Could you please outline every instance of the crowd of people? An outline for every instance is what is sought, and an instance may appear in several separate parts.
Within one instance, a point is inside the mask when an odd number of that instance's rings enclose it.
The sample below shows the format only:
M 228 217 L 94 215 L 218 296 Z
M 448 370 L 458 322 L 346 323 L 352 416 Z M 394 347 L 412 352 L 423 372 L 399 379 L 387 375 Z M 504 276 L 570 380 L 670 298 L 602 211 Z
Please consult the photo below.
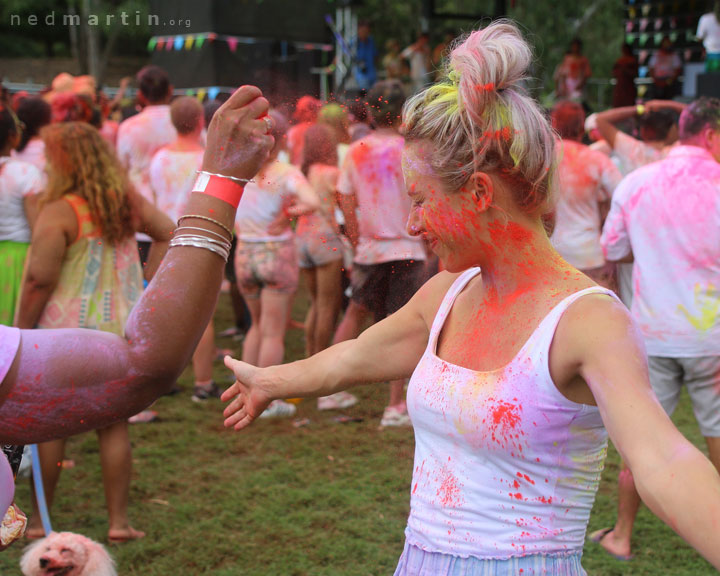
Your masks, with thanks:
M 174 391 L 176 378 L 191 359 L 194 378 L 193 401 L 223 398 L 226 426 L 241 430 L 256 419 L 292 417 L 298 409 L 292 398 L 317 398 L 319 410 L 348 409 L 359 401 L 348 388 L 374 382 L 389 382 L 389 396 L 379 426 L 413 426 L 416 442 L 409 521 L 397 575 L 481 574 L 584 574 L 580 560 L 609 437 L 623 457 L 616 524 L 588 537 L 618 559 L 631 560 L 630 537 L 640 498 L 714 565 L 720 567 L 715 521 L 720 515 L 720 397 L 717 393 L 720 364 L 720 100 L 703 98 L 686 105 L 667 99 L 618 107 L 588 117 L 579 101 L 591 68 L 577 40 L 556 75 L 564 90 L 552 110 L 545 110 L 523 89 L 533 54 L 514 23 L 499 20 L 434 54 L 425 35 L 396 56 L 410 61 L 411 91 L 396 77 L 373 82 L 365 97 L 324 103 L 306 94 L 291 108 L 265 100 L 257 89 L 243 86 L 222 105 L 185 96 L 175 98 L 167 72 L 153 65 L 137 73 L 136 113 L 118 122 L 110 118 L 121 102 L 105 99 L 88 78 L 58 77 L 45 95 L 18 94 L 0 105 L 0 262 L 0 322 L 13 328 L 0 328 L 0 440 L 5 444 L 38 443 L 47 503 L 52 504 L 68 435 L 92 429 L 98 433 L 109 520 L 108 541 L 125 542 L 146 536 L 131 526 L 127 513 L 132 460 L 127 421 L 144 422 L 153 399 Z M 225 357 L 236 381 L 223 393 L 211 375 L 217 353 L 212 320 L 223 264 L 244 336 L 241 361 Z M 304 328 L 306 359 L 283 364 L 291 307 L 302 278 L 310 302 Z M 679 433 L 669 418 L 687 386 L 711 461 Z M 11 502 L 6 460 L 0 457 L 0 503 L 15 520 L 22 515 Z M 35 509 L 26 534 L 35 539 L 45 532 Z M 430 61 L 441 60 L 437 81 L 426 87 Z

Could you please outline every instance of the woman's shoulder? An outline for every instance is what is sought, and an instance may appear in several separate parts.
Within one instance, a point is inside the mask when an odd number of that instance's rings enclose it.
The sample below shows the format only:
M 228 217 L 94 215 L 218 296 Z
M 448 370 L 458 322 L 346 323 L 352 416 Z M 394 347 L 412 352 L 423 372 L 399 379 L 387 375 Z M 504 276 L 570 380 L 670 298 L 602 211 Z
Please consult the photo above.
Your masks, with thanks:
M 429 326 L 438 311 L 443 300 L 456 281 L 464 274 L 469 274 L 468 270 L 461 273 L 454 273 L 443 271 L 431 277 L 416 293 L 411 300 L 411 304 L 418 307 L 420 313 L 425 316 Z

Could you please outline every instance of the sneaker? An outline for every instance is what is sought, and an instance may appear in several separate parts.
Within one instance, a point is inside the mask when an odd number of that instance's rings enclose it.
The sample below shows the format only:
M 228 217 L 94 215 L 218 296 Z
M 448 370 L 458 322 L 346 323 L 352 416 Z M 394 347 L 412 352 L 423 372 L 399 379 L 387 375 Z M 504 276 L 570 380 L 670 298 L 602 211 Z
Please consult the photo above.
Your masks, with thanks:
M 295 414 L 297 409 L 295 405 L 281 400 L 274 400 L 268 407 L 258 418 L 277 418 L 290 417 Z
M 156 421 L 159 414 L 155 411 L 149 410 L 145 410 L 127 419 L 130 424 L 150 423 Z
M 192 402 L 201 403 L 211 398 L 218 398 L 222 395 L 222 391 L 213 380 L 209 387 L 197 386 L 194 387 L 194 392 L 191 398 Z
M 318 398 L 318 405 L 317 403 L 318 410 L 324 411 L 325 410 L 341 410 L 355 405 L 358 401 L 357 397 L 345 391 L 340 391 L 340 392 L 324 397 Z
M 392 427 L 411 426 L 412 423 L 407 411 L 402 411 L 392 406 L 389 406 L 385 408 L 381 422 L 380 427 Z
M 231 338 L 236 341 L 244 339 L 247 330 L 237 326 L 233 326 L 219 333 L 218 336 L 220 338 Z

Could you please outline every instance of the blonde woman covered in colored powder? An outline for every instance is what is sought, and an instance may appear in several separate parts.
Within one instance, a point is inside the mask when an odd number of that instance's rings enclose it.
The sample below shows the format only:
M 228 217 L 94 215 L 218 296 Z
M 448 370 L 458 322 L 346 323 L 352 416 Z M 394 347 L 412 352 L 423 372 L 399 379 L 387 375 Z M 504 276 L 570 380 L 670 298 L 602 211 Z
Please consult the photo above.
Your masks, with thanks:
M 554 172 L 554 135 L 540 107 L 518 87 L 531 63 L 531 51 L 516 27 L 508 21 L 498 21 L 456 43 L 449 57 L 445 79 L 406 102 L 403 114 L 406 142 L 402 164 L 413 207 L 407 229 L 426 238 L 447 269 L 427 282 L 405 307 L 359 335 L 303 361 L 261 369 L 227 358 L 238 380 L 224 395 L 226 426 L 241 429 L 250 424 L 274 398 L 323 396 L 364 383 L 410 377 L 407 405 L 415 429 L 416 449 L 405 547 L 397 568 L 396 575 L 495 574 L 585 574 L 580 562 L 588 519 L 599 482 L 609 436 L 633 472 L 639 490 L 649 507 L 718 568 L 720 549 L 716 526 L 720 513 L 720 479 L 708 460 L 676 430 L 650 389 L 641 336 L 618 298 L 566 263 L 551 246 L 541 220 L 548 210 Z

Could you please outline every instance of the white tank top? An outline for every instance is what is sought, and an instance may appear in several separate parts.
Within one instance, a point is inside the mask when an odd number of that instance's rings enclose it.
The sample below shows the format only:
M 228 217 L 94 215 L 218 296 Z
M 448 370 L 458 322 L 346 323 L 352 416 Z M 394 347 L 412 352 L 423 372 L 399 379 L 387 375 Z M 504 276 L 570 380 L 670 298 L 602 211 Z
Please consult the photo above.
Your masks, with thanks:
M 407 542 L 428 551 L 464 557 L 503 558 L 532 554 L 562 554 L 582 551 L 588 518 L 594 501 L 607 450 L 607 435 L 597 407 L 575 403 L 559 393 L 549 373 L 549 350 L 558 323 L 565 310 L 577 299 L 590 293 L 613 294 L 608 290 L 595 286 L 570 295 L 551 310 L 511 362 L 498 370 L 479 372 L 449 363 L 436 356 L 438 336 L 457 296 L 481 269 L 473 267 L 458 277 L 446 295 L 433 322 L 426 350 L 409 383 L 407 402 L 415 433 L 416 444 L 411 493 L 411 508 L 406 533 Z

